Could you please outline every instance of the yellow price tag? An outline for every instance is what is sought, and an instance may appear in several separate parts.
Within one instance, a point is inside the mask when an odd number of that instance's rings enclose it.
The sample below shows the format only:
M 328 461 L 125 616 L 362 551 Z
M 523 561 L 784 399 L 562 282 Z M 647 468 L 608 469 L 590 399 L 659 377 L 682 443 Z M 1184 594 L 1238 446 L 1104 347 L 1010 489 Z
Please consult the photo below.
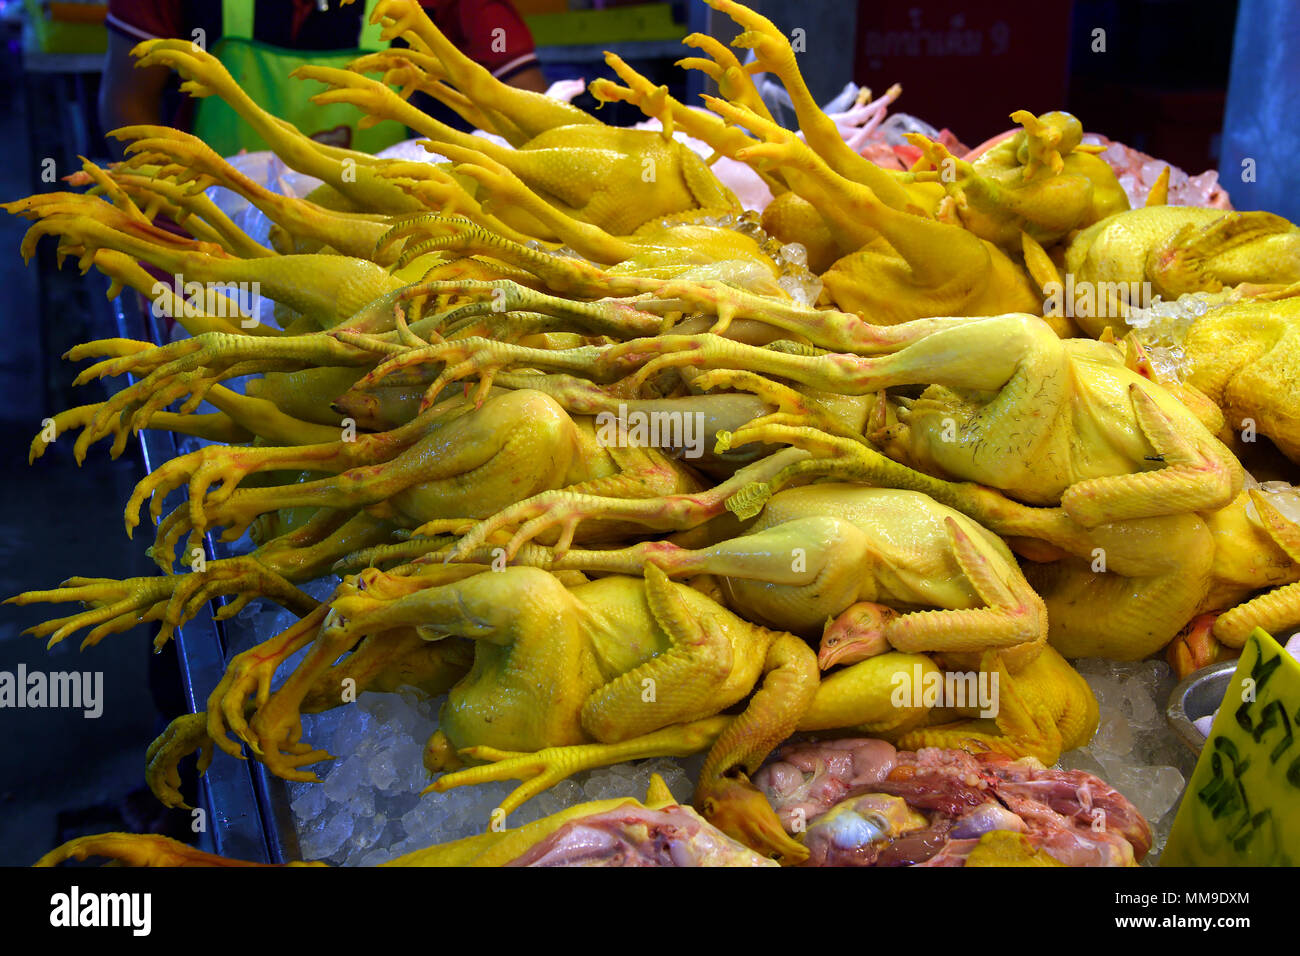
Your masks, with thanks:
M 1300 863 L 1300 665 L 1267 632 L 1257 628 L 1244 644 L 1241 657 L 1188 786 L 1161 861 L 1161 866 L 1293 866 Z

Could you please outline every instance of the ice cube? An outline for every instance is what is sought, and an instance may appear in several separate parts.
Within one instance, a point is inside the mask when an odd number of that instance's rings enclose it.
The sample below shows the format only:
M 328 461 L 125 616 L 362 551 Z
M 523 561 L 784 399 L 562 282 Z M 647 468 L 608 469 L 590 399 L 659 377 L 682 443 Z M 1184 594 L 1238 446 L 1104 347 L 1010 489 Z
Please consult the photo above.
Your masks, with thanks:
M 440 815 L 435 812 L 435 804 L 431 801 L 427 801 L 420 804 L 401 816 L 401 823 L 404 830 L 408 835 L 413 835 L 431 832 Z
M 786 244 L 781 247 L 779 255 L 784 262 L 807 268 L 807 251 L 803 244 L 796 242 L 792 242 Z
M 1078 673 L 1086 677 L 1096 674 L 1100 674 L 1108 671 L 1108 662 L 1102 658 L 1091 657 L 1075 659 L 1072 663 Z
M 1126 794 L 1149 821 L 1157 821 L 1174 805 L 1182 791 L 1185 782 L 1182 773 L 1172 766 L 1134 768 L 1133 774 L 1136 786 L 1133 793 Z
M 349 812 L 358 817 L 368 817 L 375 813 L 375 795 L 373 791 L 363 787 L 354 793 L 347 801 L 345 806 Z
M 1125 694 L 1125 698 L 1130 710 L 1133 723 L 1138 727 L 1148 727 L 1159 721 L 1159 712 L 1153 696 L 1155 687 L 1147 684 L 1139 674 L 1124 681 L 1121 686 Z
M 357 701 L 370 712 L 374 719 L 382 724 L 390 723 L 399 714 L 402 704 L 400 697 L 393 694 L 368 693 L 361 696 Z
M 359 817 L 351 839 L 348 846 L 348 859 L 354 860 L 375 845 L 386 827 L 387 819 L 385 815 L 381 813 Z
M 370 850 L 360 856 L 352 865 L 362 867 L 373 867 L 389 861 L 392 857 L 392 853 L 388 848 L 381 847 Z
M 1092 745 L 1094 750 L 1100 754 L 1116 756 L 1126 756 L 1131 753 L 1133 745 L 1132 731 L 1129 721 L 1120 714 L 1113 711 L 1103 716 Z
M 1152 822 L 1153 837 L 1151 849 L 1140 865 L 1153 867 L 1157 865 L 1165 847 L 1176 816 L 1175 812 L 1169 812 L 1157 822 Z
M 372 720 L 371 715 L 353 702 L 336 709 L 339 720 L 331 742 L 332 752 L 342 757 L 350 756 L 369 731 Z
M 353 829 L 353 820 L 344 810 L 321 818 L 321 827 L 310 832 L 305 839 L 300 840 L 300 848 L 307 860 L 327 860 L 333 857 L 350 837 Z
M 324 779 L 323 790 L 330 803 L 343 803 L 350 799 L 363 784 L 361 775 L 362 765 L 355 755 L 335 765 Z
M 291 799 L 291 808 L 297 818 L 302 821 L 311 821 L 322 813 L 329 802 L 325 794 L 322 784 L 309 783 L 302 786 L 301 790 Z
M 397 779 L 397 771 L 395 763 L 389 753 L 382 753 L 370 759 L 368 766 L 368 772 L 370 781 L 373 785 L 381 790 L 387 790 Z
M 802 276 L 791 273 L 787 273 L 778 279 L 778 286 L 790 296 L 797 303 L 804 306 L 810 306 L 815 303 L 822 290 L 822 281 L 810 273 L 806 276 Z

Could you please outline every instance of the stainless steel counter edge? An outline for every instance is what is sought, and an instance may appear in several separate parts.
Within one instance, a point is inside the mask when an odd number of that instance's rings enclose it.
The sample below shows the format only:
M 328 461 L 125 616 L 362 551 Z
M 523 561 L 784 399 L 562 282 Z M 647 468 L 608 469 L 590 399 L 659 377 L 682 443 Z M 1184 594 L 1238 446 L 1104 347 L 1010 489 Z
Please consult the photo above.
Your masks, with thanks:
M 207 773 L 201 778 L 202 797 L 215 850 L 222 855 L 258 862 L 283 862 L 300 858 L 285 782 L 269 774 L 259 762 L 237 760 L 218 750 Z M 215 606 L 209 603 L 173 636 L 177 645 L 185 697 L 193 713 L 205 709 L 207 697 L 223 676 L 227 659 L 227 644 L 222 624 L 214 618 Z M 112 300 L 113 320 L 121 337 L 161 343 L 159 332 L 142 298 L 130 290 Z M 176 438 L 170 433 L 145 429 L 139 434 L 147 472 L 177 455 Z M 217 558 L 224 550 L 209 534 L 205 539 L 210 554 Z

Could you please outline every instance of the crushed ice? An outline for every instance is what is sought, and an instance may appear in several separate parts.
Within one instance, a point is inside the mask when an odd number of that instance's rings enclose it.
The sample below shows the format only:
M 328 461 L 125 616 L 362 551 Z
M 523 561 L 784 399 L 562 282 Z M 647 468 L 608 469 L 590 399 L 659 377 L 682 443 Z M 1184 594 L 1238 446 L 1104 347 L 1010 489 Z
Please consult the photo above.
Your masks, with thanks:
M 437 713 L 443 699 L 431 700 L 410 689 L 396 694 L 361 693 L 356 702 L 325 713 L 304 716 L 304 738 L 323 746 L 340 759 L 314 768 L 323 779 L 322 784 L 290 782 L 291 804 L 302 858 L 344 865 L 375 865 L 424 847 L 488 832 L 494 810 L 519 781 L 491 783 L 420 796 L 431 779 L 422 765 L 423 744 L 437 727 Z M 656 759 L 581 773 L 540 794 L 510 814 L 505 825 L 516 827 L 580 803 L 618 797 L 644 797 L 652 773 L 660 773 L 678 800 L 688 801 L 694 785 L 680 761 Z
M 1155 865 L 1166 842 L 1183 788 L 1195 765 L 1196 757 L 1166 724 L 1165 706 L 1176 683 L 1171 667 L 1162 660 L 1120 662 L 1091 657 L 1073 662 L 1091 687 L 1099 703 L 1100 721 L 1097 733 L 1088 745 L 1062 755 L 1060 767 L 1093 773 L 1128 798 L 1147 819 L 1153 830 L 1153 846 L 1143 865 Z
M 1187 369 L 1183 342 L 1194 321 L 1204 315 L 1217 304 L 1217 297 L 1206 293 L 1186 293 L 1171 301 L 1165 301 L 1159 296 L 1155 296 L 1147 308 L 1130 306 L 1125 320 L 1131 328 L 1140 330 L 1142 345 L 1146 348 L 1150 362 L 1159 376 L 1165 380 L 1181 382 Z

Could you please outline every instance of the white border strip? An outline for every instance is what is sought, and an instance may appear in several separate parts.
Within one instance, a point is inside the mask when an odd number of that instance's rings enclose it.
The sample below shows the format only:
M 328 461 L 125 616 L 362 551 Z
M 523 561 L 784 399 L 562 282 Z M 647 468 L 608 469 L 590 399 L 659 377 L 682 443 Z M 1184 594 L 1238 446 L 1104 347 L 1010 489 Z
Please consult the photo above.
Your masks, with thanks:
M 510 61 L 492 72 L 492 76 L 498 78 L 505 74 L 516 70 L 532 61 L 538 60 L 534 52 L 529 52 Z
M 157 36 L 125 22 L 110 13 L 106 17 L 105 21 L 106 25 L 114 28 L 128 35 L 142 40 L 159 39 Z

